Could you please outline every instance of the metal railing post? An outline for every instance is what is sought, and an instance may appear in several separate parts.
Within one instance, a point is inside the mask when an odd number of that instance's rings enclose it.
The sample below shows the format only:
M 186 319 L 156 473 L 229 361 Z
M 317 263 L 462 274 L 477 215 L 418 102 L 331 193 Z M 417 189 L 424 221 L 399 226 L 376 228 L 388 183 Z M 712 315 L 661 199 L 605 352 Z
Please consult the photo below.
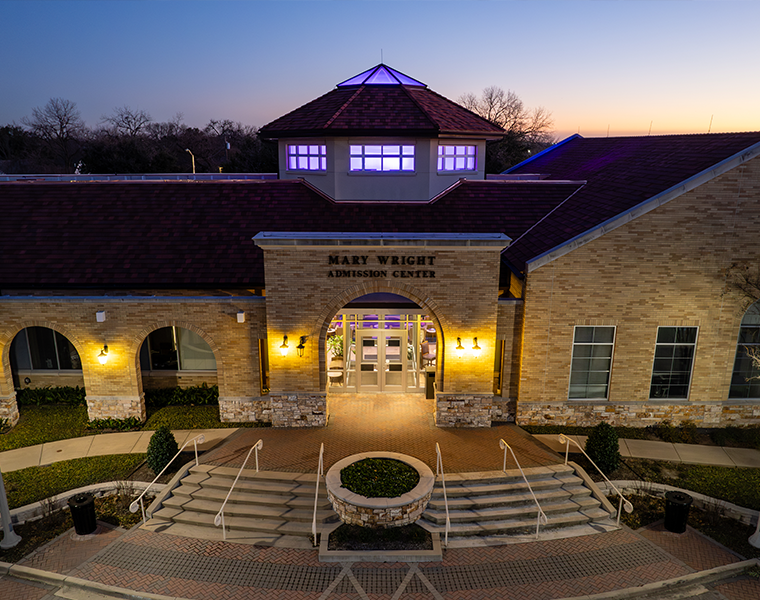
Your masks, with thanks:
M 320 479 L 323 475 L 324 469 L 324 463 L 323 459 L 324 451 L 324 443 L 321 443 L 320 448 L 317 472 L 316 478 L 315 495 L 313 517 L 312 525 L 313 545 L 316 546 L 317 544 L 316 518 L 318 505 L 318 499 L 319 483 Z
M 503 439 L 499 439 L 499 447 L 504 450 L 504 471 L 506 475 L 506 463 L 507 449 L 510 452 L 533 499 L 538 509 L 537 517 L 536 536 L 538 540 L 539 536 L 540 525 L 545 525 L 548 523 L 548 519 L 541 507 L 524 472 L 521 467 L 512 448 Z
M 249 450 L 245 459 L 237 474 L 236 478 L 231 486 L 219 511 L 214 518 L 214 525 L 218 527 L 221 523 L 223 530 L 223 540 L 226 540 L 226 529 L 224 517 L 224 511 L 227 502 L 244 469 L 251 454 L 254 450 L 256 453 L 256 471 L 258 474 L 258 449 L 263 448 L 263 440 L 259 439 Z
M 445 476 L 443 467 L 441 451 L 438 443 L 436 441 L 436 452 L 437 456 L 436 471 L 436 477 L 440 474 L 441 478 L 446 516 L 445 527 L 445 536 L 444 545 L 448 547 L 448 536 L 450 529 L 450 520 L 448 503 L 447 498 L 447 493 L 445 483 Z

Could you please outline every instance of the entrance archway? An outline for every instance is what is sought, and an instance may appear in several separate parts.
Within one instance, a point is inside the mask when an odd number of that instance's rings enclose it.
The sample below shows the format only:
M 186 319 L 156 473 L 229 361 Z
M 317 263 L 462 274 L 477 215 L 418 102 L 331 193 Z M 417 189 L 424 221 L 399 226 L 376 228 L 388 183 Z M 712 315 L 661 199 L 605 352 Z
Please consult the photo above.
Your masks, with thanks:
M 435 377 L 440 347 L 440 338 L 435 319 L 415 303 L 405 297 L 390 293 L 370 293 L 350 302 L 335 314 L 330 322 L 325 339 L 325 367 L 328 392 L 422 394 L 429 390 Z

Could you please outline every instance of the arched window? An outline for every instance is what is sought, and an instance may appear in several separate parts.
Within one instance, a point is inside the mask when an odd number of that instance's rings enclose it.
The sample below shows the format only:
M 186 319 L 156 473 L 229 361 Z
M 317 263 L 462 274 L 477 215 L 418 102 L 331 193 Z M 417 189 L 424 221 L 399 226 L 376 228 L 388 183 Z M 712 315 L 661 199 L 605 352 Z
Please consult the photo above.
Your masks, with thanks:
M 760 398 L 760 301 L 753 304 L 746 312 L 741 323 L 729 395 L 730 398 Z
M 81 371 L 81 360 L 75 348 L 67 338 L 58 332 L 46 327 L 29 327 L 17 333 L 11 345 L 11 357 L 12 367 L 17 371 Z
M 197 334 L 187 329 L 172 326 L 159 329 L 150 333 L 142 345 L 140 355 L 141 367 L 142 371 L 209 371 L 216 370 L 216 361 L 212 350 L 203 338 Z

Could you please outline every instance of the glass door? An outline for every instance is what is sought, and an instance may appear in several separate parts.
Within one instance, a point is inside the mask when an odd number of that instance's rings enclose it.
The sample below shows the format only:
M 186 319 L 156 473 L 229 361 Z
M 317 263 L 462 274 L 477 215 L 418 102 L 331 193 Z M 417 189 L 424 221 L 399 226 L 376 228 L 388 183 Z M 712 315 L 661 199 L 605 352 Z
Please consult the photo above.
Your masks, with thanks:
M 380 338 L 375 330 L 370 334 L 359 334 L 360 346 L 360 353 L 358 358 L 357 365 L 359 372 L 359 390 L 368 391 L 381 391 L 380 373 L 378 369 L 380 362 L 380 351 L 382 348 L 378 342 Z

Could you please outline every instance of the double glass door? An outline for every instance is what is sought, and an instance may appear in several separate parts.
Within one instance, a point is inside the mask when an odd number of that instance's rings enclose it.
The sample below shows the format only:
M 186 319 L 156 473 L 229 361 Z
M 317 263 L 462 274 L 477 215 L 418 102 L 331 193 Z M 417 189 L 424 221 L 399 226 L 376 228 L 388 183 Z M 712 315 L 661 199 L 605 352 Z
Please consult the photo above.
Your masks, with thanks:
M 359 355 L 357 359 L 357 370 L 359 388 L 365 391 L 401 391 L 406 389 L 406 381 L 407 369 L 405 369 L 403 351 L 406 344 L 402 337 L 397 333 L 380 330 L 380 331 L 359 332 L 358 341 Z

